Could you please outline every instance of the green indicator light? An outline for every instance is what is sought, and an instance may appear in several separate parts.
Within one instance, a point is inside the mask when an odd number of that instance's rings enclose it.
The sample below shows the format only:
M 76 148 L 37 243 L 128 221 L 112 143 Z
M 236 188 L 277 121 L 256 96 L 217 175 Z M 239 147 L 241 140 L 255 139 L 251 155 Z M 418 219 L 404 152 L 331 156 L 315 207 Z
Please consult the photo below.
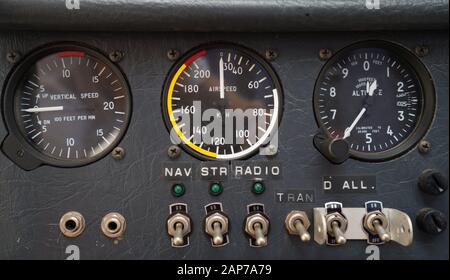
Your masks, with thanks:
M 210 193 L 213 195 L 217 195 L 221 194 L 223 189 L 221 185 L 222 184 L 216 183 L 212 183 L 210 186 Z
M 174 184 L 172 187 L 172 193 L 175 197 L 179 197 L 183 195 L 185 193 L 185 189 L 184 185 L 180 184 Z
M 261 182 L 254 182 L 252 189 L 252 192 L 256 194 L 260 194 L 264 192 L 265 188 L 263 183 Z

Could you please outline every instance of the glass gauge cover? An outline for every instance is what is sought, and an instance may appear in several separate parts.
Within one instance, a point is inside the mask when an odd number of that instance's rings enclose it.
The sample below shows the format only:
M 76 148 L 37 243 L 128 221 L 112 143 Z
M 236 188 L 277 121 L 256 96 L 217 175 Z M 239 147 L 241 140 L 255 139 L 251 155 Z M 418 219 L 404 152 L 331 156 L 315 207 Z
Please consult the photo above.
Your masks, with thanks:
M 99 159 L 108 153 L 118 144 L 127 128 L 131 112 L 131 98 L 128 84 L 120 70 L 104 56 L 98 52 L 86 47 L 74 44 L 61 44 L 42 48 L 28 56 L 13 72 L 6 88 L 4 103 L 5 119 L 11 136 L 20 143 L 21 148 L 26 155 L 44 164 L 66 167 L 81 166 Z M 13 156 L 15 151 L 9 151 Z
M 164 117 L 167 127 L 171 131 L 172 139 L 176 138 L 188 152 L 201 159 L 228 160 L 246 158 L 257 152 L 259 147 L 268 145 L 278 127 L 282 109 L 282 93 L 280 83 L 275 73 L 267 62 L 257 54 L 245 48 L 230 44 L 219 44 L 200 47 L 190 52 L 176 64 L 170 73 L 164 90 L 162 103 Z
M 344 139 L 349 143 L 350 153 L 354 158 L 365 160 L 376 161 L 392 158 L 402 154 L 415 145 L 423 136 L 431 124 L 434 115 L 435 101 L 435 94 L 430 75 L 418 58 L 402 47 L 394 44 L 382 41 L 367 41 L 352 45 L 340 51 L 331 58 L 323 68 L 317 81 L 314 94 L 314 105 L 317 122 L 330 137 Z

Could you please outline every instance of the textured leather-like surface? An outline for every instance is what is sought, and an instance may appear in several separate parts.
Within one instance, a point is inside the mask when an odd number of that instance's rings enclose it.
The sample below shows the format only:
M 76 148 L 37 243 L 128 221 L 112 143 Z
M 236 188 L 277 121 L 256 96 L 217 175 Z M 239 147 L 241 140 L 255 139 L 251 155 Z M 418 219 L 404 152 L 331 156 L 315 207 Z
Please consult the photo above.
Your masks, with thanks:
M 81 259 L 236 259 L 365 259 L 367 243 L 359 241 L 350 241 L 344 246 L 333 248 L 319 245 L 312 241 L 303 245 L 296 236 L 288 236 L 282 224 L 286 215 L 292 209 L 305 210 L 312 218 L 312 209 L 328 201 L 342 201 L 346 207 L 362 207 L 365 201 L 376 199 L 384 202 L 385 206 L 405 211 L 413 218 L 422 207 L 433 207 L 448 215 L 449 192 L 437 197 L 422 194 L 416 186 L 418 176 L 424 169 L 435 168 L 448 175 L 449 170 L 449 115 L 448 32 L 326 33 L 267 34 L 247 33 L 210 34 L 202 33 L 169 34 L 155 33 L 18 33 L 0 33 L 0 88 L 12 66 L 6 60 L 6 50 L 16 50 L 24 54 L 43 44 L 63 40 L 84 42 L 107 53 L 117 49 L 124 51 L 125 57 L 119 64 L 128 78 L 132 92 L 134 104 L 131 124 L 121 145 L 126 151 L 126 157 L 120 162 L 108 157 L 82 168 L 66 169 L 45 166 L 30 172 L 22 171 L 0 152 L 0 259 L 46 258 L 63 259 L 67 257 L 65 250 L 68 245 L 79 245 Z M 160 103 L 163 84 L 173 62 L 167 59 L 166 52 L 173 47 L 184 52 L 200 44 L 220 40 L 238 43 L 262 53 L 269 48 L 278 49 L 279 57 L 271 63 L 279 76 L 284 90 L 284 114 L 280 130 L 280 152 L 274 159 L 283 163 L 283 179 L 266 182 L 266 192 L 258 197 L 250 193 L 249 180 L 230 180 L 224 182 L 224 193 L 218 197 L 209 196 L 207 182 L 194 179 L 185 182 L 188 191 L 182 198 L 176 199 L 170 194 L 170 183 L 162 179 L 162 163 L 168 161 L 167 151 L 170 141 L 161 116 Z M 374 164 L 350 160 L 339 166 L 330 164 L 313 148 L 312 137 L 317 129 L 312 106 L 312 95 L 315 81 L 324 62 L 318 59 L 319 49 L 325 47 L 336 50 L 354 42 L 367 39 L 379 39 L 392 40 L 413 49 L 418 43 L 430 46 L 430 54 L 422 59 L 434 78 L 438 98 L 436 118 L 427 137 L 432 145 L 432 152 L 425 156 L 414 150 L 403 157 L 389 162 Z M 448 231 L 434 237 L 419 231 L 414 223 L 414 242 L 409 248 L 392 243 L 380 247 L 381 259 L 449 259 L 449 238 Z M 204 205 L 215 201 L 222 201 L 231 222 L 230 244 L 222 248 L 212 248 L 203 231 Z M 324 194 L 321 189 L 322 175 L 376 175 L 378 190 L 376 194 L 345 195 L 341 194 Z M 166 232 L 166 220 L 170 204 L 175 202 L 187 203 L 194 224 L 190 247 L 173 250 Z M 242 229 L 246 205 L 255 202 L 265 204 L 272 224 L 266 248 L 250 248 Z M 111 211 L 121 212 L 127 220 L 127 230 L 124 239 L 116 244 L 102 235 L 99 224 L 102 216 Z M 85 216 L 87 228 L 79 238 L 71 239 L 63 237 L 58 228 L 58 221 L 62 214 L 71 210 L 79 211 Z M 276 203 L 274 199 L 275 190 L 315 190 L 317 202 L 304 204 Z M 198 164 L 200 162 L 183 152 L 178 161 Z M 4 124 L 0 121 L 0 140 L 7 134 Z M 257 160 L 268 161 L 265 157 L 256 156 Z
M 161 1 L 151 0 L 78 0 L 80 4 L 79 9 L 67 9 L 65 0 L 1 0 L 0 5 L 0 29 L 43 30 L 130 31 L 136 30 L 157 31 L 263 31 L 364 30 L 406 30 L 449 29 L 449 0 L 348 0 L 344 1 L 330 0 L 276 0 L 272 1 L 262 0 L 214 0 L 206 1 L 184 0 L 165 0 Z M 377 6 L 371 4 L 379 2 L 379 9 L 369 9 Z M 67 0 L 72 2 L 77 0 Z

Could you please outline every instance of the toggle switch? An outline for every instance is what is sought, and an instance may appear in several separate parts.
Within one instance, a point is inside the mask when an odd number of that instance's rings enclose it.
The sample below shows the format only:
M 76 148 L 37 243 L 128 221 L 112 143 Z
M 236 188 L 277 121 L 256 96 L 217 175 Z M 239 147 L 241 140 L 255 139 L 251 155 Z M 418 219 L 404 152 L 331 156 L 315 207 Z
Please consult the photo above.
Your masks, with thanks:
M 221 212 L 212 213 L 205 218 L 205 231 L 211 238 L 212 245 L 215 247 L 221 246 L 226 244 L 228 239 L 224 237 L 228 234 L 228 224 L 229 226 L 228 218 Z
M 264 206 L 261 204 L 253 204 L 248 206 L 248 215 L 246 219 L 244 228 L 245 232 L 249 235 L 250 239 L 250 246 L 255 247 L 262 247 L 267 245 L 267 237 L 270 225 L 269 220 L 264 213 Z
M 189 245 L 189 239 L 188 237 L 191 232 L 191 220 L 187 213 L 187 206 L 184 204 L 175 204 L 170 206 L 171 214 L 167 221 L 167 230 L 170 237 L 171 235 L 171 243 L 173 247 L 184 247 Z
M 384 208 L 382 201 L 365 201 L 365 207 L 358 208 L 356 207 L 344 208 L 341 202 L 330 202 L 326 203 L 324 208 L 314 208 L 313 212 L 314 216 L 314 240 L 321 245 L 340 245 L 344 244 L 349 240 L 364 240 L 369 244 L 380 245 L 390 241 L 393 241 L 407 247 L 412 244 L 413 238 L 413 227 L 410 217 L 405 213 L 399 210 L 391 208 Z
M 337 212 L 326 215 L 326 219 L 327 229 L 328 234 L 332 237 L 337 245 L 341 245 L 345 244 L 347 240 L 346 241 L 345 233 L 348 225 L 348 221 L 347 220 L 344 216 Z
M 310 223 L 309 219 L 307 215 L 304 211 L 291 211 L 286 217 L 285 222 L 285 226 L 289 234 L 294 235 L 298 235 L 303 242 L 308 242 L 311 238 L 310 233 L 309 235 L 308 228 L 310 227 Z
M 373 211 L 375 212 L 368 213 L 365 217 L 363 222 L 364 224 L 364 228 L 372 234 L 376 235 L 384 242 L 388 242 L 391 240 L 391 236 L 388 232 L 388 224 L 389 226 L 388 220 L 384 214 L 382 212 L 378 211 Z
M 168 233 L 172 238 L 172 243 L 174 247 L 179 247 L 185 245 L 185 240 L 184 242 L 185 237 L 189 234 L 191 230 L 190 219 L 188 216 L 183 214 L 177 213 L 168 219 L 167 226 L 168 224 Z
M 267 233 L 265 229 L 268 227 L 266 225 L 265 227 L 266 221 L 254 221 L 258 218 L 253 217 L 249 222 L 248 232 L 255 240 L 255 244 L 258 246 L 263 246 L 267 245 L 267 240 L 266 235 Z

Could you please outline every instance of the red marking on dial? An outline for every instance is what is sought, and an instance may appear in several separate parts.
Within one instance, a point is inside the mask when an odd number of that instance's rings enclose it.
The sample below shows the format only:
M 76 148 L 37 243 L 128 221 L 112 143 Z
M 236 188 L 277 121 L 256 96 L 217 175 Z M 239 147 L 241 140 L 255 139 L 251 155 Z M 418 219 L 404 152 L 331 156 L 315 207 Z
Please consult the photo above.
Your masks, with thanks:
M 207 53 L 206 50 L 203 50 L 195 54 L 190 57 L 183 63 L 186 67 L 195 60 L 200 57 L 205 55 Z
M 61 57 L 76 56 L 83 57 L 85 56 L 85 52 L 77 51 L 61 51 L 63 52 L 58 52 L 58 56 Z

